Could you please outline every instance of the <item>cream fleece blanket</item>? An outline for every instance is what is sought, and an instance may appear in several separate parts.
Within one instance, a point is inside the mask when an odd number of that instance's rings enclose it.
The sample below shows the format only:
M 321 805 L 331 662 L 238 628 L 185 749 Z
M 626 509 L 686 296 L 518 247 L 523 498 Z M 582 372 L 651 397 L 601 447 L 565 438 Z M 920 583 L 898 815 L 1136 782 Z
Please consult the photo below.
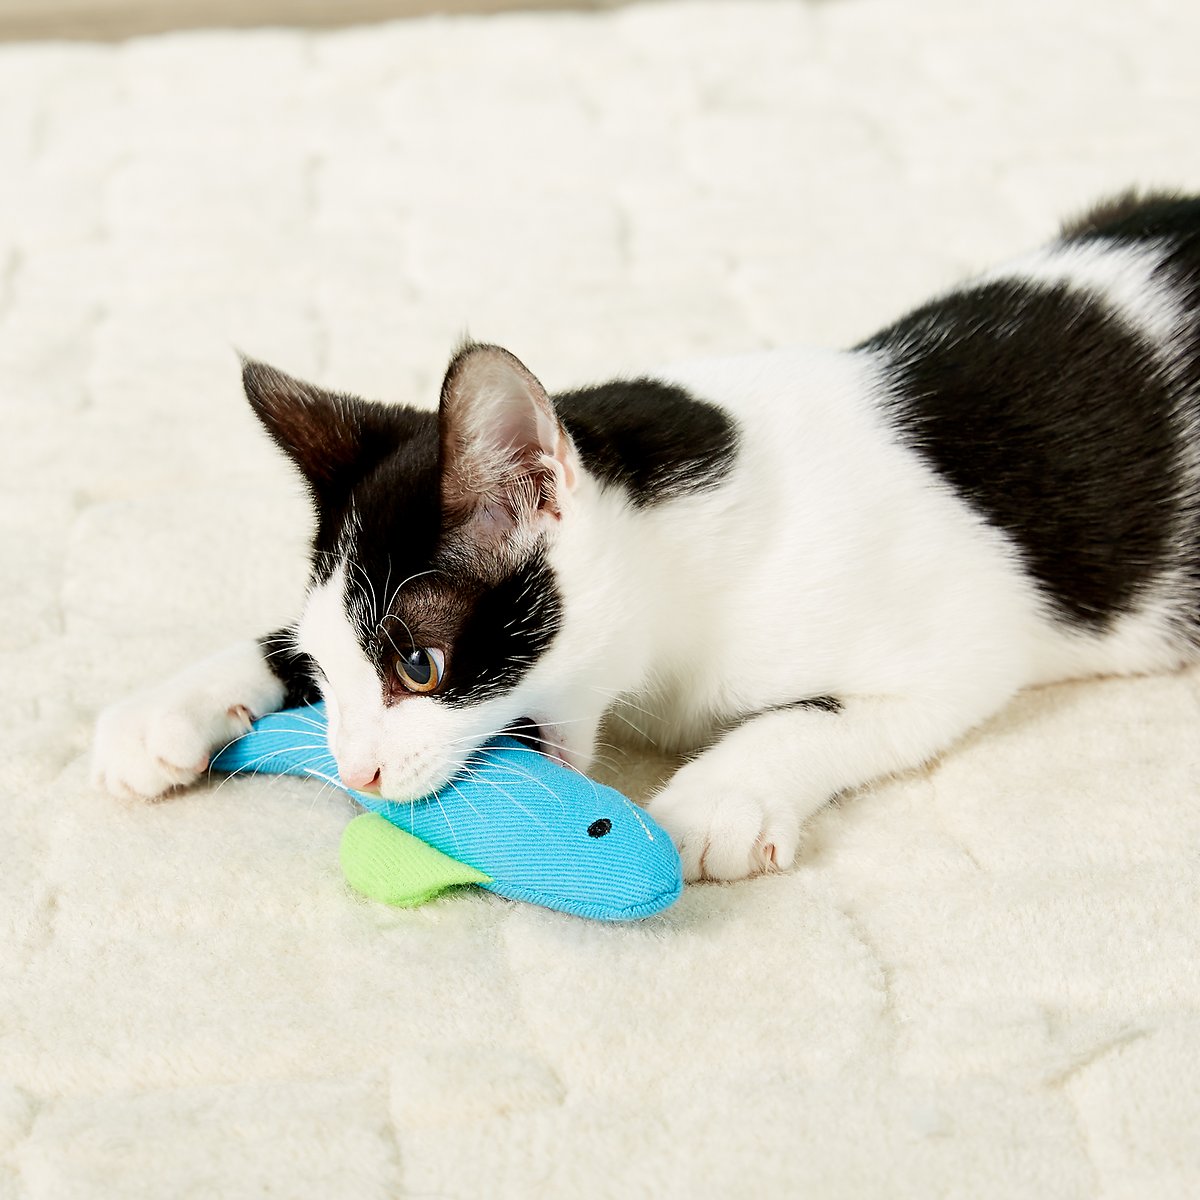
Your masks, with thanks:
M 512 346 L 553 388 L 691 353 L 802 341 L 846 345 L 956 276 L 1038 243 L 1062 214 L 1133 181 L 1200 187 L 1200 9 L 1172 0 L 1117 6 L 1079 0 L 758 3 L 640 6 L 598 14 L 433 20 L 333 34 L 188 34 L 115 47 L 9 46 L 0 49 L 0 333 L 3 748 L 0 809 L 0 1198 L 375 1197 L 1094 1197 L 1162 1200 L 1200 1193 L 1200 674 L 1080 683 L 1031 693 L 925 773 L 868 790 L 821 814 L 794 872 L 737 886 L 693 886 L 670 913 L 632 928 L 603 927 L 473 892 L 409 913 L 359 901 L 343 887 L 335 856 L 348 805 L 299 781 L 240 780 L 129 808 L 87 786 L 86 751 L 98 707 L 204 653 L 290 618 L 303 584 L 307 516 L 300 492 L 239 399 L 236 347 L 348 391 L 430 403 L 449 349 L 463 330 Z M 642 789 L 662 765 L 628 754 L 620 782 Z

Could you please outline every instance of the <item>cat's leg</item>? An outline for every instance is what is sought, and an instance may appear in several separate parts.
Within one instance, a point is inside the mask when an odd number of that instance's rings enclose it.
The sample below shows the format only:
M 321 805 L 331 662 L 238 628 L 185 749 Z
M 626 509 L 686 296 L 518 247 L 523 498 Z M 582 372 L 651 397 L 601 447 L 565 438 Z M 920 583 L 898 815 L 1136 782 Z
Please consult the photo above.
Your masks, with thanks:
M 835 794 L 922 765 L 1005 704 L 1017 688 L 999 677 L 983 688 L 977 679 L 964 683 L 960 690 L 938 690 L 936 695 L 848 697 L 835 704 L 806 702 L 770 710 L 750 718 L 682 768 L 647 807 L 679 846 L 686 879 L 739 879 L 765 870 L 786 869 L 793 864 L 804 822 Z
M 253 641 L 242 642 L 194 665 L 156 685 L 109 706 L 98 717 L 93 744 L 92 777 L 94 783 L 122 797 L 152 798 L 195 781 L 208 767 L 211 755 L 248 729 L 252 721 L 287 704 L 316 699 L 307 659 L 292 650 L 287 630 Z

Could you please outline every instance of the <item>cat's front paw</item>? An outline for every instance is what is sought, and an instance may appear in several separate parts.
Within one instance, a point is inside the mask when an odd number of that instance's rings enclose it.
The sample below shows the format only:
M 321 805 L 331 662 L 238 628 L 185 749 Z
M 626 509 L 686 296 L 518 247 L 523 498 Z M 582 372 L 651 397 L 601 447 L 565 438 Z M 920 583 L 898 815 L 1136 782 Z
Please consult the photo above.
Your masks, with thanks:
M 190 710 L 188 705 L 164 705 L 158 693 L 147 693 L 113 705 L 101 713 L 96 725 L 92 763 L 92 783 L 122 797 L 152 799 L 196 781 L 208 769 L 211 752 L 247 731 L 253 717 L 243 705 L 212 712 Z
M 94 784 L 124 798 L 152 799 L 196 781 L 208 768 L 211 755 L 247 731 L 255 718 L 278 707 L 283 697 L 282 685 L 266 666 L 260 650 L 253 643 L 238 646 L 193 667 L 161 685 L 114 704 L 100 712 L 94 736 L 91 775 Z
M 706 770 L 698 763 L 684 769 L 647 805 L 649 813 L 669 833 L 679 850 L 685 880 L 737 880 L 767 871 L 786 870 L 793 864 L 800 841 L 800 823 L 794 806 L 756 790 L 751 782 L 734 778 L 726 780 Z

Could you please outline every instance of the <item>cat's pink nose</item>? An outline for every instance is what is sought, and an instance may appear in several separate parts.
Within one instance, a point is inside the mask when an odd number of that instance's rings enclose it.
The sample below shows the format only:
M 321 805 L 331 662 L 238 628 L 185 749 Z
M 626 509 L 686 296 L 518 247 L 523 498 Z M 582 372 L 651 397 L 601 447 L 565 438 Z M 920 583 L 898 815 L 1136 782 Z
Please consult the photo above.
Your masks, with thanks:
M 339 763 L 339 773 L 342 783 L 348 788 L 358 791 L 378 791 L 380 776 L 379 768 L 359 765 L 349 766 Z

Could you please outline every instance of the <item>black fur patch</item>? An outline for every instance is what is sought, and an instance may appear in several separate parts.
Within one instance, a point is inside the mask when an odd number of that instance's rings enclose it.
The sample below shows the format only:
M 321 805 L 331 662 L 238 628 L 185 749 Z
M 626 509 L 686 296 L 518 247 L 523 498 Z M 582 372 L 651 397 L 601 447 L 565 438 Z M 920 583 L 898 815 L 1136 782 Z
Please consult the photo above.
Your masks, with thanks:
M 727 475 L 736 457 L 738 438 L 734 423 L 720 408 L 691 396 L 685 389 L 648 378 L 608 383 L 559 394 L 553 398 L 556 411 L 572 438 L 585 467 L 604 483 L 625 488 L 635 506 L 648 507 L 677 496 L 714 487 Z
M 326 581 L 340 560 L 339 547 L 353 504 L 365 505 L 355 516 L 377 526 L 381 512 L 390 510 L 396 515 L 419 508 L 420 486 L 411 487 L 423 476 L 436 495 L 437 430 L 436 415 L 329 392 L 293 378 L 266 365 L 249 361 L 243 363 L 243 382 L 250 404 L 275 442 L 298 468 L 312 497 L 316 518 L 311 554 L 311 580 L 314 585 Z M 313 660 L 293 648 L 293 629 L 287 628 L 258 638 L 265 662 L 285 687 L 286 705 L 312 703 L 320 698 Z M 366 583 L 360 572 L 352 570 L 352 587 Z
M 449 705 L 464 705 L 497 695 L 515 686 L 552 642 L 561 624 L 562 604 L 552 573 L 541 554 L 536 554 L 505 579 L 484 587 L 476 597 L 454 643 L 453 660 L 442 696 Z
M 1200 200 L 1165 192 L 1140 194 L 1134 189 L 1097 204 L 1078 217 L 1064 223 L 1061 232 L 1062 240 L 1071 241 L 1093 238 L 1115 238 L 1126 240 L 1195 238 L 1200 230 Z
M 350 610 L 364 654 L 375 663 L 383 682 L 394 685 L 398 654 L 415 646 L 447 649 L 445 683 L 436 695 L 450 705 L 478 702 L 512 688 L 550 644 L 559 627 L 562 603 L 551 571 L 540 551 L 497 577 L 494 560 L 484 560 L 456 541 L 454 528 L 445 528 L 438 497 L 436 460 L 420 464 L 382 465 L 352 493 L 353 532 L 347 540 L 350 552 L 349 591 L 354 593 Z M 401 702 L 407 693 L 393 685 L 389 698 Z
M 309 656 L 299 652 L 294 647 L 292 630 L 285 628 L 259 638 L 258 643 L 267 665 L 285 687 L 284 706 L 289 707 L 314 703 L 321 698 L 315 679 L 315 665 Z
M 330 526 L 339 526 L 351 491 L 379 465 L 392 470 L 411 462 L 427 462 L 432 444 L 436 463 L 436 416 L 404 406 L 386 405 L 342 393 L 334 393 L 296 379 L 265 364 L 248 360 L 243 362 L 243 386 L 249 402 L 271 437 L 300 470 L 318 511 Z
M 836 715 L 843 711 L 843 705 L 836 697 L 829 695 L 821 695 L 790 702 L 769 706 L 741 719 L 741 723 L 767 713 L 780 712 L 798 709 L 808 709 Z
M 843 705 L 836 697 L 825 695 L 800 700 L 784 707 L 814 709 L 832 714 L 839 714 L 843 709 Z
M 1006 281 L 974 287 L 928 304 L 859 347 L 882 356 L 890 390 L 889 412 L 901 436 L 988 521 L 1011 536 L 1029 572 L 1062 618 L 1097 629 L 1131 608 L 1165 562 L 1180 488 L 1180 465 L 1168 384 L 1153 351 L 1104 306 L 1078 291 Z

